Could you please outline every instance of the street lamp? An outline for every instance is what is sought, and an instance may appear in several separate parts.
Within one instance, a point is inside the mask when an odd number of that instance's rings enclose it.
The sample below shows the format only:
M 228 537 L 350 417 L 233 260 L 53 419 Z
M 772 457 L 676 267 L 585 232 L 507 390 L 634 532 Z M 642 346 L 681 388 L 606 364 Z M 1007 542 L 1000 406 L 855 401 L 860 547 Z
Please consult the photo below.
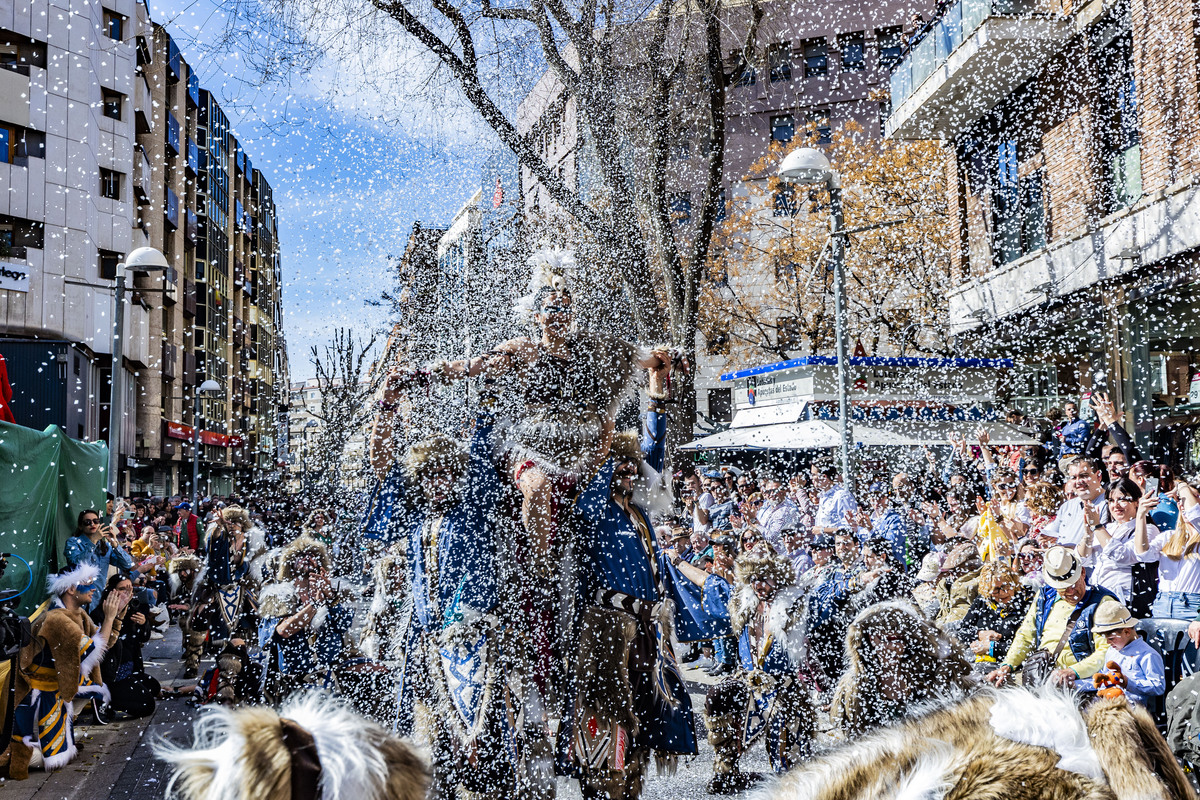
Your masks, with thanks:
M 133 250 L 116 268 L 114 300 L 115 304 L 112 343 L 112 372 L 110 384 L 108 489 L 114 497 L 119 496 L 119 454 L 125 414 L 124 403 L 123 357 L 123 329 L 125 313 L 126 270 L 145 272 L 167 271 L 170 266 L 162 252 L 152 247 L 142 247 Z
M 215 380 L 209 379 L 204 381 L 197 387 L 194 397 L 193 426 L 193 463 L 192 486 L 192 512 L 196 513 L 198 509 L 199 452 L 200 434 L 202 426 L 201 401 L 201 394 L 221 391 L 221 386 Z
M 803 185 L 825 185 L 829 191 L 831 206 L 831 255 L 835 309 L 835 330 L 837 365 L 837 382 L 841 471 L 846 488 L 853 491 L 853 478 L 850 467 L 851 427 L 850 422 L 846 317 L 844 277 L 845 266 L 844 239 L 845 235 L 840 176 L 832 168 L 828 159 L 821 151 L 814 148 L 799 148 L 787 154 L 779 165 L 778 174 L 782 180 Z

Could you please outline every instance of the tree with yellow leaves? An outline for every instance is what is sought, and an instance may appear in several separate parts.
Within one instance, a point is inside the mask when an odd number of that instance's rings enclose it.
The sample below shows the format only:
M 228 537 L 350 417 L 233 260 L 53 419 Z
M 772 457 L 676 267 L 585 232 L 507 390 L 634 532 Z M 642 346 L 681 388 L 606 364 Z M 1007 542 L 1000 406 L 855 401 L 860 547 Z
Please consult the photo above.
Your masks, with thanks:
M 850 341 L 872 356 L 944 352 L 947 346 L 946 292 L 950 286 L 950 255 L 952 244 L 944 185 L 945 153 L 940 143 L 932 141 L 904 142 L 870 140 L 853 121 L 834 132 L 822 148 L 842 179 L 845 222 L 847 323 Z M 708 279 L 703 291 L 699 324 L 713 354 L 727 354 L 732 368 L 807 355 L 828 354 L 834 349 L 834 330 L 828 194 L 823 187 L 792 186 L 774 175 L 778 164 L 793 148 L 818 146 L 820 131 L 812 124 L 786 145 L 773 142 L 767 153 L 752 166 L 715 241 Z

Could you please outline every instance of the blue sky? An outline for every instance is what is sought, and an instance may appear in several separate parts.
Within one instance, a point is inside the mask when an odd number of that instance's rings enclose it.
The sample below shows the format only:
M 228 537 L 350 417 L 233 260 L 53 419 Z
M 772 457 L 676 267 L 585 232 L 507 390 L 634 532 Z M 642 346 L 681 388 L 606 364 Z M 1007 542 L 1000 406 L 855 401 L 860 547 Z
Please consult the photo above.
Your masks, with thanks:
M 401 254 L 414 221 L 427 225 L 444 225 L 479 186 L 480 168 L 491 138 L 449 93 L 438 90 L 443 108 L 383 97 L 339 64 L 319 66 L 310 73 L 288 75 L 285 80 L 258 85 L 253 68 L 242 61 L 237 48 L 221 43 L 231 21 L 212 0 L 149 0 L 152 19 L 166 26 L 198 73 L 203 86 L 218 97 L 240 141 L 275 190 L 282 258 L 284 317 L 292 380 L 312 377 L 309 348 L 326 342 L 332 328 L 346 325 L 367 334 L 384 326 L 383 310 L 365 304 L 389 285 L 385 265 L 388 254 Z M 402 47 L 389 57 L 402 62 L 420 61 Z

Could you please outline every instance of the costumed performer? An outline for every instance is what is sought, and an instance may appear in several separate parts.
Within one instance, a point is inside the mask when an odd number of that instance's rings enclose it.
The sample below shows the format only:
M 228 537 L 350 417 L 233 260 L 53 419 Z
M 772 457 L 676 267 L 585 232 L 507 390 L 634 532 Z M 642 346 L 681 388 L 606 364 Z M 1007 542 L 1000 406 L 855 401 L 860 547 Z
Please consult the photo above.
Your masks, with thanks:
M 560 735 L 560 746 L 571 757 L 571 771 L 579 777 L 584 798 L 635 800 L 640 796 L 650 755 L 654 754 L 661 770 L 673 772 L 678 756 L 697 753 L 691 705 L 672 645 L 678 614 L 688 613 L 690 627 L 697 625 L 676 581 L 667 576 L 667 563 L 654 533 L 648 507 L 669 511 L 672 498 L 663 476 L 669 361 L 650 370 L 649 393 L 651 398 L 641 442 L 633 432 L 614 438 L 611 457 L 579 498 L 576 507 L 581 520 L 578 546 L 581 572 L 579 618 L 572 641 L 580 643 L 574 658 L 572 710 Z
M 73 568 L 49 577 L 46 584 L 54 605 L 34 621 L 31 642 L 20 651 L 16 677 L 15 714 L 13 736 L 10 746 L 9 777 L 19 780 L 27 779 L 30 766 L 52 770 L 68 764 L 76 754 L 73 704 L 93 702 L 99 720 L 98 703 L 108 703 L 110 695 L 102 680 L 101 667 L 115 620 L 129 600 L 130 594 L 110 593 L 103 603 L 104 620 L 99 629 L 86 612 L 99 577 L 96 565 L 85 562 Z

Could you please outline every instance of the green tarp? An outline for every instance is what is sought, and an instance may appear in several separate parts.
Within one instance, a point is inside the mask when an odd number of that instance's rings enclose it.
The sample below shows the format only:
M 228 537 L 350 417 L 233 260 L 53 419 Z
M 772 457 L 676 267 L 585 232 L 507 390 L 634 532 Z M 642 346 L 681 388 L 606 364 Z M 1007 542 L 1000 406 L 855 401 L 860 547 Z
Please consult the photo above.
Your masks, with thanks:
M 79 512 L 90 509 L 105 513 L 108 450 L 105 443 L 87 443 L 68 438 L 56 425 L 41 431 L 0 421 L 0 552 L 16 553 L 33 566 L 33 587 L 22 597 L 18 612 L 28 615 L 45 597 L 45 580 L 48 573 L 64 567 L 63 546 L 74 530 Z M 30 578 L 25 566 L 15 559 L 10 559 L 8 569 L 0 581 L 0 589 L 24 587 Z

